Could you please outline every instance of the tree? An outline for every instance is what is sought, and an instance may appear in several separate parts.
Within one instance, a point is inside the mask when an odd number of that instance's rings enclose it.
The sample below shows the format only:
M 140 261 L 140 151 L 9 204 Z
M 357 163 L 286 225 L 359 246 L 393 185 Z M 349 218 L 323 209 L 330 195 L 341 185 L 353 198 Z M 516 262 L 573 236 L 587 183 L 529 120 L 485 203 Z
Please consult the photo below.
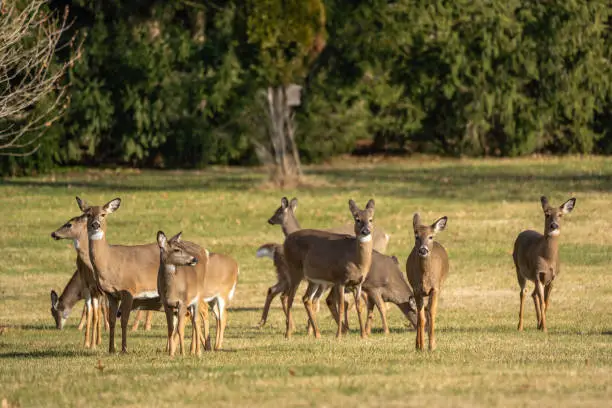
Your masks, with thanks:
M 256 75 L 256 82 L 266 89 L 257 92 L 261 107 L 265 109 L 264 138 L 253 138 L 257 153 L 261 161 L 270 166 L 272 180 L 281 185 L 294 182 L 300 178 L 302 174 L 300 159 L 295 137 L 296 125 L 293 108 L 301 103 L 301 83 L 308 74 L 308 70 L 325 46 L 325 30 L 326 18 L 324 5 L 321 0 L 293 1 L 288 2 L 281 0 L 247 0 L 247 41 L 256 47 L 256 60 L 252 65 Z
M 54 54 L 64 48 L 74 46 L 71 40 L 62 45 L 63 35 L 67 28 L 67 10 L 59 17 L 48 11 L 45 0 L 30 0 L 21 11 L 15 1 L 7 5 L 0 2 L 0 155 L 11 156 L 28 156 L 37 151 L 40 145 L 39 140 L 48 126 L 58 118 L 65 107 L 66 86 L 60 83 L 66 70 L 78 56 L 78 52 L 60 64 L 54 64 Z M 47 98 L 52 98 L 51 103 L 47 104 L 43 110 L 36 109 L 37 105 Z

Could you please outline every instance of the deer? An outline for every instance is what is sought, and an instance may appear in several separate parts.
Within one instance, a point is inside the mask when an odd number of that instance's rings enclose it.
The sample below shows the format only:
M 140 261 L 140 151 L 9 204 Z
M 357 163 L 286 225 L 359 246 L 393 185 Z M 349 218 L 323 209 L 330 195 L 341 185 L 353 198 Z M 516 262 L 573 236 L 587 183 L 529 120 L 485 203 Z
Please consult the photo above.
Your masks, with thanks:
M 180 354 L 184 356 L 184 321 L 185 315 L 189 310 L 193 331 L 192 349 L 197 356 L 201 355 L 200 341 L 202 337 L 201 328 L 197 321 L 198 313 L 198 307 L 203 290 L 205 277 L 207 270 L 209 255 L 208 251 L 194 244 L 182 241 L 180 232 L 168 240 L 163 231 L 157 231 L 157 241 L 160 253 L 160 261 L 157 282 L 157 286 L 166 317 L 168 327 L 167 344 L 169 355 L 174 356 L 176 348 L 175 336 L 179 336 Z
M 184 326 L 184 321 L 181 317 L 188 311 L 191 316 L 193 325 L 198 311 L 197 302 L 200 302 L 199 313 L 204 325 L 204 333 L 197 329 L 192 341 L 192 354 L 198 338 L 206 350 L 211 350 L 211 345 L 208 318 L 208 306 L 212 307 L 216 320 L 216 336 L 214 350 L 222 350 L 225 329 L 227 322 L 227 308 L 235 293 L 239 272 L 238 264 L 234 259 L 226 255 L 218 253 L 211 253 L 188 241 L 182 241 L 180 233 L 168 240 L 161 230 L 158 234 L 158 244 L 160 248 L 160 271 L 158 277 L 158 286 L 162 300 L 165 309 L 174 308 L 170 316 L 166 310 L 168 325 L 168 341 L 170 345 L 171 333 L 178 334 L 182 354 Z M 176 323 L 170 318 L 178 312 Z M 199 355 L 200 351 L 199 344 L 194 352 Z
M 355 236 L 336 234 L 324 231 L 305 229 L 294 232 L 287 236 L 283 246 L 289 273 L 292 278 L 287 301 L 286 331 L 285 337 L 291 337 L 291 309 L 297 288 L 302 280 L 293 278 L 301 275 L 310 282 L 303 299 L 310 323 L 314 329 L 315 338 L 321 338 L 313 307 L 313 299 L 320 294 L 322 288 L 333 285 L 338 309 L 338 328 L 336 336 L 340 340 L 343 331 L 342 326 L 345 310 L 344 298 L 345 286 L 353 290 L 362 339 L 366 336 L 364 328 L 360 305 L 361 301 L 361 288 L 370 268 L 372 260 L 373 243 L 372 234 L 374 229 L 373 220 L 375 203 L 372 199 L 368 201 L 364 210 L 359 209 L 352 198 L 349 202 L 349 208 L 354 220 L 354 232 Z
M 286 197 L 282 197 L 280 205 L 267 222 L 271 225 L 280 225 L 285 237 L 290 234 L 301 229 L 300 225 L 295 215 L 299 201 L 294 197 L 290 202 Z M 288 292 L 290 276 L 285 273 L 278 273 L 279 265 L 285 256 L 279 251 L 276 251 L 272 258 L 274 260 L 277 271 L 277 283 L 268 289 L 261 320 L 258 327 L 262 327 L 265 325 L 270 306 L 275 296 L 281 293 L 281 302 L 283 306 L 283 310 L 286 314 L 286 300 Z M 383 254 L 388 244 L 390 236 L 380 229 L 376 229 L 373 235 L 373 248 Z M 325 231 L 341 234 L 354 235 L 354 231 L 351 231 L 352 227 L 348 225 L 333 228 Z M 330 295 L 326 300 L 328 306 L 334 303 Z M 344 324 L 343 330 L 348 332 L 348 317 Z M 337 318 L 337 314 L 334 309 L 330 308 L 335 319 Z M 304 277 L 295 277 L 301 281 Z M 294 326 L 292 321 L 291 323 L 292 331 Z M 312 328 L 309 324 L 309 333 Z M 282 269 L 287 270 L 284 266 Z
M 449 263 L 447 251 L 441 244 L 434 240 L 435 235 L 446 228 L 447 220 L 446 216 L 440 218 L 430 225 L 423 225 L 419 214 L 415 213 L 413 217 L 413 228 L 415 236 L 415 244 L 406 261 L 406 268 L 408 280 L 413 289 L 417 312 L 416 350 L 424 350 L 425 344 L 425 334 L 426 316 L 424 308 L 424 296 L 429 298 L 428 308 L 429 318 L 428 324 L 429 350 L 433 351 L 436 347 L 435 332 L 435 323 L 438 301 L 442 285 L 448 274 L 449 268 Z
M 89 255 L 89 246 L 87 234 L 87 220 L 84 215 L 72 218 L 50 235 L 54 240 L 72 239 L 77 254 L 76 265 L 78 278 L 71 279 L 60 298 L 55 291 L 51 290 L 51 309 L 56 321 L 56 327 L 61 328 L 67 318 L 71 308 L 78 299 L 76 286 L 80 286 L 80 298 L 85 299 L 85 306 L 87 313 L 84 340 L 84 347 L 89 348 L 101 343 L 101 323 L 107 320 L 106 303 L 103 295 L 97 286 Z M 70 308 L 66 307 L 71 303 Z M 57 322 L 59 317 L 59 326 Z
M 118 308 L 121 301 L 121 328 L 122 336 L 121 353 L 127 353 L 127 334 L 129 318 L 135 299 L 142 304 L 140 308 L 146 310 L 160 310 L 161 308 L 157 286 L 157 278 L 159 266 L 160 252 L 157 243 L 130 246 L 118 245 L 111 245 L 106 241 L 107 221 L 107 216 L 115 212 L 120 208 L 121 198 L 116 198 L 101 206 L 91 206 L 76 196 L 77 203 L 87 220 L 87 232 L 89 243 L 89 253 L 98 286 L 107 296 L 109 304 L 109 353 L 115 353 L 115 330 Z
M 532 296 L 535 306 L 538 330 L 547 332 L 546 321 L 546 316 L 554 281 L 560 271 L 559 252 L 560 221 L 563 216 L 568 214 L 575 208 L 576 198 L 571 198 L 558 207 L 551 206 L 546 197 L 541 196 L 541 206 L 544 213 L 544 234 L 531 230 L 522 231 L 516 238 L 512 255 L 516 270 L 518 283 L 520 287 L 520 302 L 518 331 L 523 331 L 523 314 L 527 280 L 534 282 L 535 286 Z
M 62 292 L 62 294 L 58 296 L 55 290 L 52 289 L 50 294 L 51 300 L 51 314 L 58 330 L 62 330 L 68 317 L 74 306 L 78 301 L 86 298 L 89 294 L 86 290 L 86 288 L 81 279 L 78 270 L 76 270 Z M 83 309 L 80 322 L 77 328 L 81 331 L 87 320 L 87 303 Z

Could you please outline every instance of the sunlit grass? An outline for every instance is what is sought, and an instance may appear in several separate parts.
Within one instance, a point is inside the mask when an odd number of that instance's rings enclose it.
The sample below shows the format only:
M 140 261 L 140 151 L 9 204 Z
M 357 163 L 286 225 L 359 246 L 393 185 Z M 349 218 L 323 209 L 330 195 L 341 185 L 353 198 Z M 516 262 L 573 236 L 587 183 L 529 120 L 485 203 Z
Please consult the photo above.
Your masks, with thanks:
M 612 213 L 608 208 L 612 198 L 612 160 L 596 157 L 500 160 L 443 160 L 427 157 L 406 160 L 342 160 L 306 169 L 309 176 L 317 182 L 300 190 L 275 191 L 262 187 L 263 170 L 215 168 L 198 172 L 110 170 L 71 170 L 41 177 L 1 180 L 2 209 L 0 214 L 0 325 L 7 326 L 0 336 L 0 400 L 23 406 L 105 406 L 112 404 L 136 406 L 201 405 L 224 406 L 348 405 L 539 406 L 603 406 L 612 398 L 612 288 L 610 277 Z M 323 305 L 320 313 L 323 337 L 319 342 L 305 336 L 305 315 L 299 296 L 294 307 L 298 331 L 290 342 L 282 338 L 284 323 L 278 300 L 274 304 L 267 327 L 256 330 L 267 287 L 275 282 L 270 260 L 254 258 L 256 247 L 268 241 L 282 242 L 281 230 L 265 223 L 284 195 L 299 197 L 298 217 L 303 227 L 325 228 L 351 221 L 347 201 L 352 197 L 361 206 L 371 197 L 376 198 L 376 222 L 392 235 L 388 252 L 399 257 L 402 267 L 412 246 L 412 215 L 416 210 L 429 223 L 441 215 L 449 216 L 448 229 L 438 236 L 450 254 L 451 270 L 442 292 L 439 310 L 438 350 L 433 353 L 414 352 L 414 335 L 395 306 L 389 308 L 391 336 L 383 337 L 377 315 L 373 337 L 362 342 L 355 330 L 339 343 L 334 338 L 334 323 Z M 122 197 L 122 207 L 108 219 L 108 240 L 113 243 L 134 244 L 154 241 L 157 229 L 172 234 L 182 230 L 184 237 L 233 256 L 240 262 L 240 280 L 230 314 L 224 352 L 172 359 L 165 354 L 165 324 L 161 314 L 154 317 L 154 331 L 129 333 L 129 355 L 107 355 L 107 333 L 99 350 L 83 350 L 81 333 L 76 330 L 81 305 L 76 306 L 65 330 L 53 330 L 49 307 L 49 289 L 62 289 L 75 269 L 71 242 L 52 240 L 48 234 L 79 212 L 73 196 L 77 195 L 94 204 Z M 538 198 L 543 194 L 558 205 L 574 194 L 577 198 L 576 210 L 563 220 L 561 242 L 562 269 L 552 296 L 548 335 L 537 332 L 533 306 L 528 299 L 524 334 L 516 332 L 519 296 L 511 254 L 513 239 L 523 228 L 542 229 L 543 219 Z M 353 314 L 352 330 L 358 328 Z

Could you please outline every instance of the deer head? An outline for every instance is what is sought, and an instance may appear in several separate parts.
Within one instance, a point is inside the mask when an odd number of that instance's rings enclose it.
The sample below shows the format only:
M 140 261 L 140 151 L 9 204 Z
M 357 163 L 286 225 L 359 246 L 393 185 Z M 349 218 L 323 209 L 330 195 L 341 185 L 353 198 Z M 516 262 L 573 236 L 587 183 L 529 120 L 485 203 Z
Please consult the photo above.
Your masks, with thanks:
M 84 213 L 83 215 L 73 218 L 69 220 L 62 226 L 55 231 L 51 233 L 51 237 L 56 240 L 65 239 L 71 239 L 78 240 L 87 230 L 87 217 Z
M 289 211 L 295 212 L 297 208 L 298 201 L 295 197 L 289 202 L 287 198 L 283 197 L 281 200 L 281 206 L 277 208 L 274 214 L 269 218 L 268 223 L 272 225 L 282 225 L 287 216 Z
M 367 242 L 372 240 L 372 233 L 374 229 L 373 220 L 375 203 L 373 199 L 369 200 L 364 210 L 359 209 L 354 201 L 351 199 L 349 202 L 349 208 L 353 217 L 355 222 L 354 227 L 354 231 L 356 236 L 360 242 Z
M 162 265 L 185 266 L 185 265 L 194 266 L 198 263 L 198 259 L 190 253 L 188 248 L 181 240 L 182 232 L 180 232 L 168 240 L 163 231 L 158 231 L 157 236 L 157 242 L 160 249 L 160 262 Z
M 541 203 L 545 218 L 544 236 L 557 237 L 560 233 L 560 220 L 562 216 L 571 212 L 575 206 L 576 198 L 571 198 L 560 206 L 556 207 L 549 205 L 548 200 L 545 196 L 541 196 Z
M 433 248 L 434 238 L 437 233 L 445 229 L 447 222 L 447 217 L 445 216 L 438 219 L 432 224 L 428 226 L 421 224 L 420 214 L 415 213 L 413 219 L 413 226 L 415 237 L 415 247 L 420 258 L 425 258 L 429 256 Z
M 82 200 L 78 197 L 76 197 L 77 204 L 87 218 L 87 227 L 88 235 L 90 240 L 99 240 L 103 238 L 106 231 L 106 216 L 116 211 L 119 207 L 121 202 L 120 198 L 113 199 L 103 206 L 89 206 Z
M 70 310 L 60 310 L 59 298 L 57 294 L 54 290 L 51 290 L 51 313 L 56 323 L 56 328 L 62 330 L 69 314 Z

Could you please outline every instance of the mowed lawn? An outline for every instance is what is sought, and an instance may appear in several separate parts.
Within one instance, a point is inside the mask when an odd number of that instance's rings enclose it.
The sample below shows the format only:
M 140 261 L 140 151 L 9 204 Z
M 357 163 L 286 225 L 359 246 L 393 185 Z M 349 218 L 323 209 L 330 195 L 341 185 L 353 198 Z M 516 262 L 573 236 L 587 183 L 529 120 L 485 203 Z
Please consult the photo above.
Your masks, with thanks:
M 440 160 L 428 157 L 397 160 L 343 160 L 306 169 L 312 186 L 283 192 L 264 187 L 265 172 L 256 168 L 213 168 L 199 172 L 108 170 L 78 170 L 31 178 L 0 180 L 0 249 L 0 399 L 10 406 L 292 406 L 605 406 L 612 400 L 612 275 L 610 270 L 612 241 L 612 160 L 598 157 L 538 158 L 507 160 Z M 73 196 L 77 195 L 96 205 L 121 196 L 122 207 L 108 218 L 108 241 L 116 244 L 152 243 L 159 229 L 170 235 L 183 230 L 184 237 L 215 251 L 232 255 L 240 264 L 239 284 L 230 311 L 224 351 L 171 359 L 164 353 L 166 328 L 163 314 L 154 315 L 153 331 L 129 333 L 127 355 L 108 355 L 108 333 L 103 332 L 103 345 L 96 350 L 82 349 L 82 333 L 76 329 L 83 303 L 76 305 L 64 331 L 55 330 L 50 311 L 50 289 L 61 290 L 75 269 L 72 242 L 51 240 L 50 233 L 79 212 Z M 351 312 L 351 333 L 338 342 L 332 317 L 322 303 L 320 314 L 321 340 L 306 337 L 306 316 L 300 299 L 306 284 L 302 284 L 294 307 L 297 332 L 291 340 L 283 339 L 284 321 L 279 301 L 275 299 L 267 327 L 257 329 L 266 291 L 275 278 L 271 261 L 254 257 L 259 244 L 284 240 L 280 228 L 266 224 L 283 195 L 299 198 L 298 217 L 303 227 L 326 228 L 352 221 L 346 201 L 351 197 L 362 207 L 370 197 L 376 200 L 375 223 L 392 235 L 387 253 L 397 255 L 403 268 L 413 244 L 412 215 L 417 210 L 427 223 L 448 215 L 448 228 L 437 237 L 450 253 L 450 274 L 443 288 L 438 313 L 438 349 L 434 352 L 415 352 L 415 334 L 395 306 L 389 305 L 390 336 L 382 335 L 378 314 L 371 338 L 360 340 L 355 312 Z M 562 220 L 560 243 L 562 270 L 557 279 L 547 319 L 549 334 L 537 332 L 532 299 L 527 297 L 525 331 L 517 332 L 519 291 L 511 255 L 514 238 L 522 229 L 544 229 L 539 197 L 544 193 L 555 206 L 575 195 L 577 208 Z

